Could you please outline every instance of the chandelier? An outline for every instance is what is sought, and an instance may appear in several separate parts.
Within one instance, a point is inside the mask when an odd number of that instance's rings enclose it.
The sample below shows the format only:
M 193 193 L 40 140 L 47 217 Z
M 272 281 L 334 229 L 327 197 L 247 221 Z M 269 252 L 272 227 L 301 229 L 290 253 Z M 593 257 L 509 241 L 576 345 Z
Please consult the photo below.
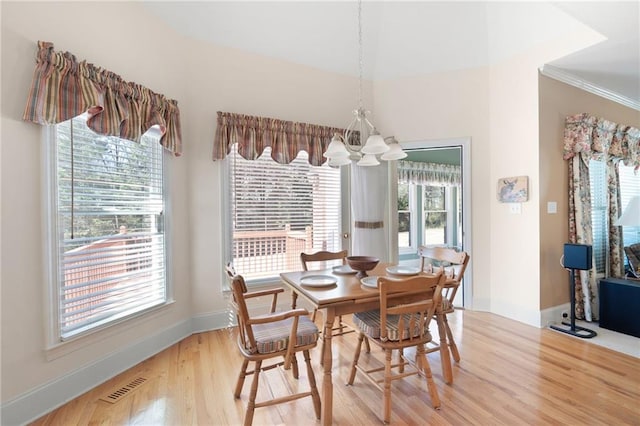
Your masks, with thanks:
M 354 117 L 343 135 L 335 133 L 324 155 L 328 160 L 328 165 L 336 167 L 350 164 L 352 160 L 357 160 L 358 166 L 376 166 L 380 164 L 378 158 L 388 161 L 401 159 L 407 156 L 393 136 L 383 138 L 376 129 L 367 116 L 370 112 L 364 109 L 362 98 L 363 53 L 362 34 L 362 0 L 358 0 L 358 38 L 359 60 L 359 101 L 358 108 L 353 111 Z

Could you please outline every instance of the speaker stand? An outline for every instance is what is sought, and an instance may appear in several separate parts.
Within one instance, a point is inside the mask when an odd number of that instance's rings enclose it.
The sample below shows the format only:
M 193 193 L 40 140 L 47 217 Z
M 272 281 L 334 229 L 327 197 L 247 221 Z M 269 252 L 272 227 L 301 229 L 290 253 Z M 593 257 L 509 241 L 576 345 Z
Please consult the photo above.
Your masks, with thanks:
M 597 334 L 595 331 L 582 327 L 576 325 L 575 322 L 575 270 L 571 268 L 570 272 L 571 290 L 571 294 L 570 298 L 571 302 L 570 315 L 570 323 L 562 322 L 561 324 L 570 328 L 565 328 L 558 325 L 550 325 L 551 329 L 582 338 L 594 338 Z

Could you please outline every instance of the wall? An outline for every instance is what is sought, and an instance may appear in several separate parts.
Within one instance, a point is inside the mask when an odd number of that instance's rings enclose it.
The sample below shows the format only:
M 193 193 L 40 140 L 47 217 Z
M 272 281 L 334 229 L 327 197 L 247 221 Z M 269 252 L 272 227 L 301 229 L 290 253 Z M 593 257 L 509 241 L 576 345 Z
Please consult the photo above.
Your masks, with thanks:
M 618 123 L 640 127 L 640 112 L 596 95 L 542 75 L 539 79 L 540 148 L 539 146 L 540 203 L 539 207 L 540 223 L 540 306 L 542 310 L 569 303 L 569 273 L 559 265 L 564 243 L 568 242 L 568 166 L 566 161 L 562 159 L 564 123 L 567 116 L 585 112 Z M 550 200 L 557 202 L 557 214 L 547 214 L 547 204 Z
M 223 231 L 220 178 L 221 162 L 212 162 L 211 155 L 217 111 L 237 112 L 335 126 L 347 125 L 357 97 L 357 79 L 315 70 L 306 67 L 214 46 L 208 46 L 181 37 L 153 17 L 138 2 L 1 2 L 2 48 L 1 177 L 2 309 L 2 424 L 12 424 L 24 422 L 49 410 L 195 331 L 226 325 L 228 304 L 221 290 L 223 272 L 221 235 Z M 21 120 L 34 66 L 38 40 L 52 41 L 58 51 L 70 51 L 78 57 L 120 74 L 126 81 L 134 81 L 177 100 L 181 111 L 184 150 L 183 157 L 171 159 L 171 173 L 172 283 L 175 302 L 157 312 L 110 328 L 54 349 L 45 348 L 45 297 L 41 165 L 42 127 Z M 371 87 L 365 84 L 365 101 L 369 102 Z

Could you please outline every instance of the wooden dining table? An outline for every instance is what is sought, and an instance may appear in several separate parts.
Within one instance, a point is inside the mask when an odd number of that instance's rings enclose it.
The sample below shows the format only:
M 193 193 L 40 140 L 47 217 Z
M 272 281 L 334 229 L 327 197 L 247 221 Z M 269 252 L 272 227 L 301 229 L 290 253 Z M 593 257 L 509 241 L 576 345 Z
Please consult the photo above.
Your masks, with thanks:
M 340 273 L 332 268 L 323 270 L 289 272 L 280 274 L 282 281 L 292 292 L 292 307 L 296 308 L 297 298 L 301 297 L 309 302 L 313 307 L 324 310 L 324 330 L 322 334 L 324 351 L 322 355 L 323 372 L 321 421 L 323 425 L 331 425 L 333 408 L 332 357 L 332 347 L 331 343 L 334 320 L 337 316 L 378 309 L 380 306 L 378 289 L 362 285 L 360 278 L 353 273 Z M 453 378 L 449 350 L 447 345 L 443 318 L 443 314 L 436 314 L 440 343 L 439 347 L 443 376 L 445 383 L 452 384 Z M 312 276 L 322 276 L 335 278 L 335 284 L 311 286 L 302 283 L 303 279 Z M 382 276 L 397 278 L 407 278 L 407 276 L 395 275 L 387 272 L 387 267 L 394 265 L 384 263 L 380 263 L 373 270 L 368 272 L 369 277 Z M 425 271 L 420 274 L 429 275 Z

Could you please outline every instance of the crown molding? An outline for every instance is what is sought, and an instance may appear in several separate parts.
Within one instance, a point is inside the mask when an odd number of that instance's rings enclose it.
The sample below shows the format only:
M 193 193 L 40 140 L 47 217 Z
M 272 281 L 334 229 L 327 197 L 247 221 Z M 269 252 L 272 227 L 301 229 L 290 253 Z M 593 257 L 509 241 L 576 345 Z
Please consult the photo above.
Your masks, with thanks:
M 546 76 L 599 96 L 610 100 L 636 110 L 640 111 L 640 101 L 638 101 L 601 87 L 567 72 L 561 69 L 547 64 L 539 68 L 541 73 Z

